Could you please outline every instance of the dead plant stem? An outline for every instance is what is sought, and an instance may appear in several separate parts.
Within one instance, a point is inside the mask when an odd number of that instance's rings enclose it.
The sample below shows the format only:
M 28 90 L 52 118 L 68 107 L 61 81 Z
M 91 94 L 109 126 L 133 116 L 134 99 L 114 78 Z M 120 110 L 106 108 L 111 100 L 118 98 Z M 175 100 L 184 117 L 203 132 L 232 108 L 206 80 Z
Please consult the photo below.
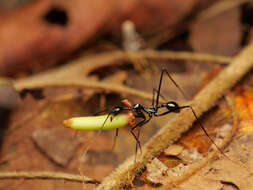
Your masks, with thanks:
M 79 60 L 71 64 L 46 72 L 42 73 L 23 79 L 14 81 L 13 85 L 18 91 L 22 90 L 26 88 L 34 88 L 50 86 L 63 86 L 70 85 L 86 87 L 91 88 L 96 88 L 126 94 L 137 96 L 141 97 L 141 98 L 150 100 L 153 98 L 150 94 L 120 85 L 110 84 L 102 82 L 92 81 L 84 78 L 76 77 L 74 76 L 81 76 L 85 75 L 85 65 L 91 63 L 95 65 L 103 63 L 107 64 L 109 62 L 115 62 L 115 60 L 130 60 L 144 58 L 170 59 L 177 60 L 177 59 L 186 60 L 205 61 L 223 63 L 228 63 L 232 58 L 221 56 L 216 56 L 207 54 L 203 54 L 187 52 L 160 51 L 150 50 L 144 50 L 146 51 L 132 52 L 127 52 L 129 53 L 119 51 L 110 53 L 106 53 Z
M 67 173 L 57 172 L 18 172 L 14 171 L 16 172 L 0 172 L 0 179 L 23 179 L 21 178 L 28 179 L 42 179 L 59 180 L 63 180 L 77 182 L 84 183 L 97 184 L 100 182 L 98 181 L 85 176 L 76 175 Z

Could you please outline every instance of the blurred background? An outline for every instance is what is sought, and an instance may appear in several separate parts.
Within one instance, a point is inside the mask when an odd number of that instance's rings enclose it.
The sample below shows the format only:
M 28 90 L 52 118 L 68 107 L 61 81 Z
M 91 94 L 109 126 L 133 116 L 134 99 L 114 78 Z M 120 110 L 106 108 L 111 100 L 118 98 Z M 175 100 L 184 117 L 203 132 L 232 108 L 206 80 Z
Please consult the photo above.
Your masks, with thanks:
M 116 147 L 112 150 L 113 139 L 116 131 L 105 131 L 98 138 L 95 131 L 81 131 L 77 133 L 62 126 L 62 120 L 76 116 L 89 116 L 105 109 L 111 110 L 115 106 L 120 106 L 122 98 L 127 98 L 133 103 L 139 103 L 146 106 L 151 106 L 151 99 L 152 89 L 158 87 L 161 68 L 166 68 L 186 94 L 189 100 L 199 91 L 226 66 L 233 56 L 240 52 L 243 47 L 251 43 L 253 35 L 253 3 L 249 0 L 134 0 L 128 1 L 102 0 L 0 0 L 0 116 L 1 120 L 0 153 L 0 171 L 58 171 L 79 174 L 80 166 L 80 156 L 91 140 L 96 138 L 95 145 L 91 147 L 86 159 L 82 164 L 82 171 L 84 175 L 100 180 L 106 176 L 129 156 L 135 153 L 135 141 L 127 128 L 120 129 Z M 7 179 L 0 182 L 0 189 L 70 189 L 82 189 L 81 183 L 48 180 L 15 180 Z M 208 116 L 202 119 L 206 126 L 217 126 L 231 120 L 231 114 L 223 101 L 212 112 L 212 118 Z M 143 144 L 170 119 L 175 115 L 170 115 L 154 119 L 142 128 L 140 140 Z M 186 101 L 175 86 L 165 77 L 161 93 L 166 99 L 182 103 Z M 197 131 L 199 146 L 189 142 L 193 137 L 181 143 L 185 146 L 197 146 L 199 152 L 204 152 L 210 145 L 201 131 Z M 252 86 L 251 76 L 242 85 Z M 95 185 L 87 185 L 86 189 L 93 189 Z M 224 108 L 221 115 L 220 107 Z M 245 88 L 241 87 L 236 93 Z M 191 54 L 182 54 L 186 52 Z

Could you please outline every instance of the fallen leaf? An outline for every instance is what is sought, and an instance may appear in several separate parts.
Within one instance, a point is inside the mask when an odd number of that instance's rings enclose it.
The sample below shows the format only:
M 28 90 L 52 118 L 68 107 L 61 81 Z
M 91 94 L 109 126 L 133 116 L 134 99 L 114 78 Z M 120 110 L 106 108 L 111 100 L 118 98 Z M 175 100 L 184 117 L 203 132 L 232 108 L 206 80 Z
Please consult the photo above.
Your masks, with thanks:
M 99 29 L 103 26 L 110 15 L 111 3 L 107 2 L 90 0 L 83 1 L 81 0 L 65 1 L 46 0 L 44 1 L 34 1 L 13 11 L 0 15 L 0 34 L 1 38 L 0 59 L 0 74 L 10 76 L 18 73 L 32 71 L 39 71 L 48 67 L 65 58 L 89 39 L 97 33 Z
M 183 150 L 184 148 L 182 146 L 178 145 L 174 144 L 176 145 L 172 145 L 168 147 L 168 148 L 164 150 L 164 154 L 168 156 L 176 156 L 180 154 Z
M 34 131 L 32 136 L 34 141 L 41 150 L 43 152 L 52 160 L 58 164 L 62 166 L 66 166 L 69 162 L 72 157 L 74 156 L 75 150 L 80 143 L 80 142 L 77 138 L 73 139 L 73 135 L 69 134 L 67 130 L 60 128 L 46 129 L 42 129 L 42 128 Z

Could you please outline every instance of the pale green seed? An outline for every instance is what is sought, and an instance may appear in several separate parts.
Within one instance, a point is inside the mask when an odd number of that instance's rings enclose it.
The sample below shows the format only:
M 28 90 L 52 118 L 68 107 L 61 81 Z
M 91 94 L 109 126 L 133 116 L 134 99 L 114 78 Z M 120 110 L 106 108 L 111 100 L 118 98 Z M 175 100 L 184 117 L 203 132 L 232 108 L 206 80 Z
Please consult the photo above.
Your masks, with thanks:
M 111 115 L 108 117 L 108 115 L 93 116 L 85 117 L 77 117 L 71 118 L 67 120 L 64 120 L 63 123 L 64 126 L 67 127 L 71 128 L 75 130 L 100 130 L 102 127 L 102 130 L 110 130 L 127 126 L 129 121 L 129 118 L 127 114 L 120 114 L 116 116 L 111 120 Z M 106 121 L 107 116 L 108 118 Z

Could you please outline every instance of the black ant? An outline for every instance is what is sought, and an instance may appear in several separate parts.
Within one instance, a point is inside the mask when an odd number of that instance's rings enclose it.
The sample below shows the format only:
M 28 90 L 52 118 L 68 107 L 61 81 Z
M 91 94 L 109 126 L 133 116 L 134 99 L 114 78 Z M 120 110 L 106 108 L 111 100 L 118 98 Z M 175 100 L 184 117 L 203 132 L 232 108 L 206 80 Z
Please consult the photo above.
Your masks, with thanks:
M 106 120 L 110 117 L 111 120 L 117 115 L 125 111 L 128 111 L 132 116 L 132 121 L 136 118 L 138 118 L 143 119 L 137 123 L 133 122 L 128 123 L 131 129 L 130 130 L 131 134 L 132 134 L 136 141 L 136 155 L 139 146 L 141 152 L 142 152 L 139 137 L 141 127 L 150 121 L 153 116 L 158 117 L 166 115 L 170 113 L 178 113 L 183 109 L 187 108 L 191 109 L 192 112 L 197 122 L 200 126 L 201 128 L 209 139 L 223 155 L 225 155 L 224 154 L 220 148 L 218 147 L 214 141 L 208 134 L 204 127 L 199 120 L 196 113 L 192 107 L 192 106 L 188 105 L 184 106 L 179 106 L 176 102 L 172 101 L 170 101 L 166 103 L 159 104 L 159 100 L 160 96 L 163 98 L 160 93 L 161 88 L 164 74 L 166 74 L 173 83 L 179 90 L 184 97 L 186 97 L 183 91 L 177 84 L 170 75 L 166 69 L 162 69 L 162 73 L 161 74 L 159 83 L 158 90 L 157 90 L 153 88 L 152 107 L 146 107 L 140 104 L 137 104 L 131 105 L 131 103 L 126 99 L 121 102 L 125 105 L 124 106 L 120 106 L 114 107 L 110 113 L 108 115 L 104 123 L 106 122 Z M 114 145 L 118 134 L 119 129 L 117 127 L 116 132 L 115 138 L 114 141 Z M 134 133 L 136 128 L 138 131 L 137 135 Z M 164 112 L 158 112 L 162 109 L 166 109 L 165 110 Z M 104 130 L 103 129 L 103 124 L 101 127 L 100 131 Z M 157 95 L 155 99 L 155 94 L 157 91 Z

